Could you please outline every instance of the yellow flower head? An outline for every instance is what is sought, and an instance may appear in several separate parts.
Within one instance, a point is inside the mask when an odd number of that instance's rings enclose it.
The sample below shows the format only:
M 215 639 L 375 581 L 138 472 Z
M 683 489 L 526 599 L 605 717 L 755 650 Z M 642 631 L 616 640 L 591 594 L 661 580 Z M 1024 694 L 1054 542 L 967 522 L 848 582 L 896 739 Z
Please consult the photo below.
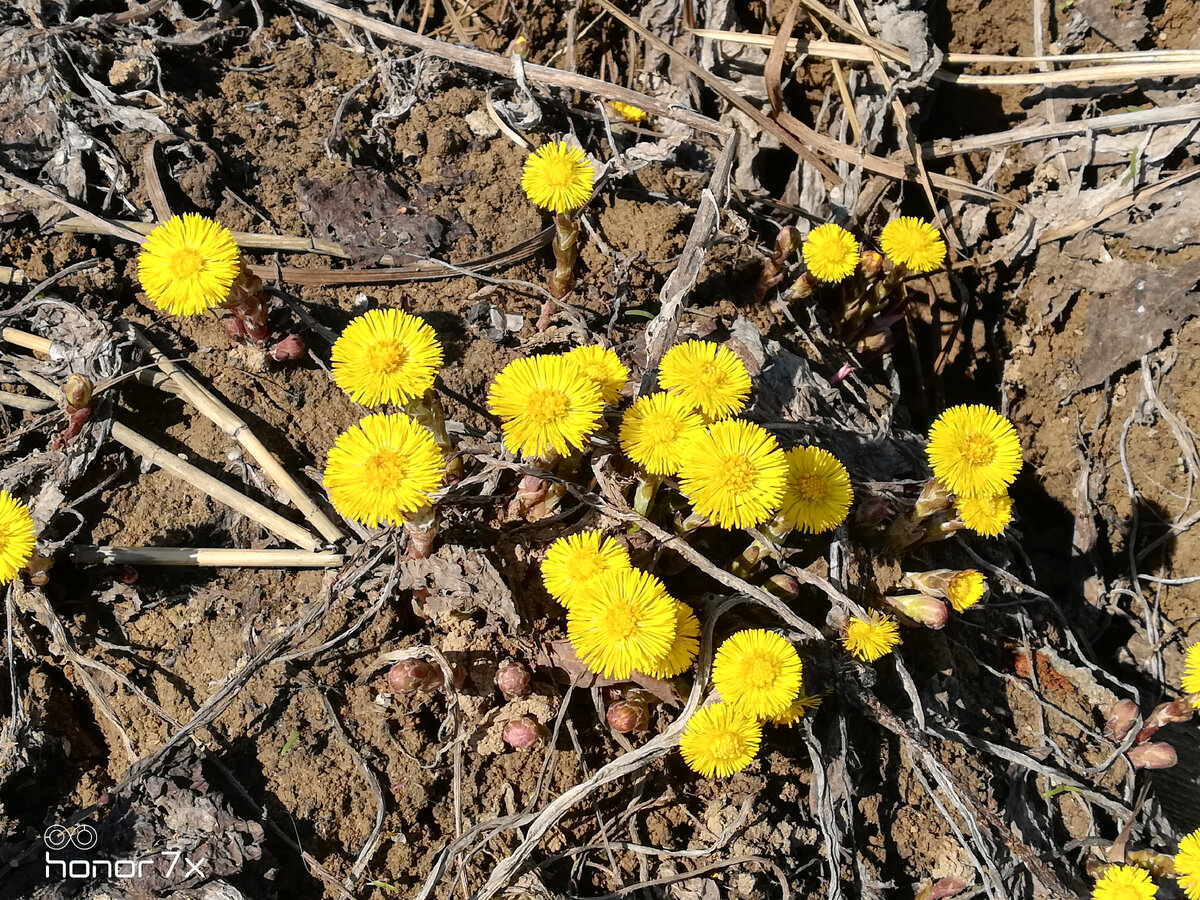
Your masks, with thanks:
M 599 427 L 603 408 L 600 388 L 584 374 L 574 362 L 561 356 L 541 355 L 514 359 L 493 380 L 488 392 L 488 409 L 501 418 L 504 444 L 513 453 L 519 452 L 528 457 L 546 457 L 552 450 L 565 457 L 574 448 L 581 448 L 589 435 Z
M 726 639 L 717 651 L 713 665 L 712 680 L 723 701 L 757 717 L 763 717 L 782 714 L 801 691 L 801 662 L 793 645 L 778 634 L 764 630 L 743 630 Z
M 1188 647 L 1185 657 L 1185 668 L 1181 683 L 1182 688 L 1186 694 L 1200 694 L 1200 641 Z M 1193 702 L 1194 706 L 1200 708 L 1200 695 Z
M 671 647 L 664 657 L 641 669 L 645 674 L 655 678 L 669 678 L 679 675 L 691 665 L 698 652 L 700 627 L 698 619 L 687 605 L 676 601 L 676 626 L 675 637 Z
M 1002 492 L 991 496 L 975 498 L 957 498 L 955 505 L 958 516 L 967 528 L 983 536 L 992 537 L 1000 535 L 1012 519 L 1011 500 L 1007 493 Z
M 137 265 L 138 279 L 147 296 L 158 308 L 175 315 L 197 315 L 222 303 L 228 298 L 230 288 L 240 271 L 240 252 L 230 232 L 215 221 L 194 213 L 185 213 L 155 227 L 142 242 Z
M 946 587 L 946 597 L 954 609 L 958 612 L 962 612 L 976 603 L 982 598 L 985 588 L 985 582 L 982 574 L 976 570 L 970 569 L 956 572 L 950 579 Z
M 705 428 L 703 420 L 679 394 L 664 392 L 639 397 L 624 413 L 619 434 L 621 448 L 629 458 L 651 474 L 662 475 L 673 475 L 679 470 L 684 446 L 691 438 L 703 433 Z
M 860 254 L 858 243 L 846 229 L 834 224 L 825 224 L 812 229 L 805 238 L 802 249 L 803 257 L 808 270 L 815 278 L 827 282 L 840 282 L 852 274 L 858 265 Z
M 1174 858 L 1174 867 L 1178 885 L 1184 892 L 1188 900 L 1200 900 L 1200 828 L 1185 837 L 1180 841 L 1177 852 Z
M 880 233 L 880 245 L 887 258 L 897 265 L 917 273 L 929 272 L 937 268 L 945 258 L 946 246 L 936 228 L 931 224 L 915 217 L 900 217 L 887 223 Z
M 855 616 L 850 618 L 846 624 L 843 639 L 843 644 L 851 655 L 864 662 L 871 662 L 889 653 L 899 641 L 898 626 L 894 618 L 873 611 L 867 620 Z
M 570 608 L 575 600 L 588 593 L 599 578 L 611 572 L 630 569 L 631 565 L 627 549 L 614 539 L 605 537 L 598 530 L 586 530 L 573 535 L 558 538 L 548 548 L 541 567 L 543 581 L 548 593 L 565 607 Z
M 568 212 L 582 207 L 591 196 L 594 180 L 594 168 L 581 149 L 562 142 L 550 142 L 530 154 L 525 163 L 521 181 L 521 185 L 528 198 L 536 205 L 555 213 Z
M 323 481 L 332 504 L 341 515 L 372 527 L 384 522 L 395 525 L 402 524 L 408 516 L 430 503 L 430 495 L 440 487 L 444 475 L 442 455 L 431 432 L 405 414 L 375 414 L 367 416 L 338 436 L 328 455 Z
M 698 710 L 688 721 L 679 742 L 679 748 L 685 762 L 692 770 L 705 777 L 724 777 L 745 768 L 753 761 L 761 742 L 761 725 L 755 717 L 726 703 L 718 702 Z
M 685 444 L 679 473 L 681 486 L 696 512 L 723 528 L 742 528 L 766 522 L 778 508 L 784 492 L 787 469 L 787 459 L 772 436 L 760 426 L 746 421 L 732 419 L 715 423 Z
M 961 497 L 970 498 L 991 496 L 1003 492 L 1014 479 L 1022 465 L 1021 448 L 1015 429 L 1008 420 L 985 405 L 959 405 L 944 411 L 930 427 L 927 456 L 935 477 L 953 493 Z
M 820 697 L 816 696 L 801 695 L 794 699 L 782 713 L 765 717 L 766 721 L 779 726 L 791 727 L 807 714 L 816 711 L 822 702 Z
M 435 375 L 443 360 L 442 348 L 432 328 L 420 319 L 400 309 L 372 309 L 353 319 L 333 345 L 331 357 L 334 381 L 355 401 L 368 407 L 385 403 L 404 404 L 423 395 L 433 384 Z
M 596 580 L 591 590 L 573 601 L 568 611 L 568 637 L 579 659 L 592 671 L 610 678 L 627 679 L 634 670 L 643 671 L 668 654 L 674 641 L 676 625 L 676 603 L 656 577 L 638 569 L 625 569 L 607 573 Z
M 1157 889 L 1146 870 L 1132 865 L 1113 865 L 1107 867 L 1094 886 L 1091 896 L 1093 900 L 1150 900 L 1155 896 Z
M 727 418 L 743 409 L 751 389 L 750 377 L 742 361 L 728 348 L 712 342 L 691 340 L 673 347 L 665 353 L 660 364 L 659 381 L 662 387 L 681 396 L 690 406 L 700 411 L 710 422 Z
M 575 348 L 565 354 L 565 358 L 574 361 L 586 377 L 598 385 L 604 403 L 611 404 L 618 401 L 622 391 L 629 378 L 629 372 L 613 350 L 596 345 L 590 345 Z
M 4 490 L 0 490 L 0 585 L 6 584 L 12 581 L 31 559 L 35 547 L 34 524 L 28 507 Z
M 635 106 L 618 101 L 609 101 L 608 104 L 624 121 L 630 124 L 640 124 L 648 118 L 648 113 L 640 108 Z
M 786 453 L 788 466 L 786 487 L 782 502 L 781 514 L 794 528 L 804 533 L 818 533 L 834 529 L 845 519 L 853 494 L 847 470 L 837 458 L 824 449 L 808 446 L 794 448 Z

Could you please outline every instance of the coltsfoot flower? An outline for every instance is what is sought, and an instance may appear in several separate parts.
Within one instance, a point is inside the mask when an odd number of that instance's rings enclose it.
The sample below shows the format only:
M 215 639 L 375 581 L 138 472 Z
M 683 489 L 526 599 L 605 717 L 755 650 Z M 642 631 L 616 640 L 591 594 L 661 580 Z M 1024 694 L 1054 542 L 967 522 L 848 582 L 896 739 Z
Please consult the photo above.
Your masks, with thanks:
M 202 313 L 224 302 L 229 296 L 230 288 L 240 271 L 240 252 L 230 232 L 215 221 L 193 212 L 171 218 L 152 229 L 143 242 L 138 256 L 137 273 L 142 288 L 156 307 L 172 315 L 194 315 Z
M 1180 841 L 1177 852 L 1174 857 L 1174 867 L 1178 885 L 1184 892 L 1188 900 L 1200 900 L 1200 828 L 1185 837 Z
M 697 513 L 723 528 L 742 528 L 766 522 L 779 507 L 785 489 L 787 460 L 774 438 L 760 426 L 741 420 L 725 420 L 712 425 L 685 445 L 680 472 L 681 486 Z
M 857 266 L 860 258 L 859 244 L 846 229 L 834 224 L 825 224 L 812 229 L 805 238 L 802 250 L 803 257 L 808 270 L 815 278 L 825 282 L 840 282 L 852 274 Z
M 691 609 L 684 603 L 676 601 L 676 627 L 675 636 L 670 648 L 662 658 L 644 667 L 640 671 L 654 678 L 669 678 L 679 675 L 691 665 L 698 652 L 700 627 L 699 622 Z
M 842 640 L 848 652 L 857 659 L 866 662 L 872 662 L 890 652 L 899 641 L 898 625 L 893 617 L 872 612 L 867 620 L 855 616 L 850 618 L 846 625 Z
M 610 678 L 627 679 L 634 670 L 642 671 L 664 657 L 672 647 L 676 628 L 676 603 L 656 577 L 635 568 L 610 573 L 598 579 L 590 592 L 574 601 L 568 611 L 568 637 L 578 657 L 591 671 Z
M 443 351 L 432 328 L 422 320 L 399 309 L 372 309 L 352 320 L 333 345 L 331 354 L 334 382 L 356 402 L 370 407 L 386 403 L 401 405 L 424 395 L 433 385 L 436 373 L 443 361 Z
M 576 363 L 561 356 L 540 355 L 515 359 L 497 374 L 489 389 L 487 405 L 490 411 L 501 419 L 504 444 L 513 453 L 519 452 L 528 457 L 546 457 L 552 450 L 563 456 L 569 455 L 573 448 L 582 448 L 588 436 L 600 426 L 603 404 L 600 388 L 583 373 Z
M 1183 691 L 1188 694 L 1200 694 L 1200 641 L 1188 647 L 1185 657 L 1185 668 L 1181 683 Z M 1194 700 L 1192 704 L 1200 709 L 1200 695 Z
M 569 212 L 582 207 L 591 196 L 594 182 L 594 168 L 582 150 L 559 141 L 555 141 L 542 146 L 529 155 L 524 166 L 521 185 L 528 198 L 536 205 L 555 213 Z
M 697 711 L 689 720 L 680 739 L 679 748 L 685 762 L 692 770 L 705 777 L 724 777 L 745 768 L 753 761 L 761 742 L 761 725 L 757 718 L 724 702 L 717 702 Z
M 744 408 L 751 389 L 750 377 L 740 358 L 725 346 L 707 341 L 691 340 L 674 346 L 663 355 L 659 370 L 659 382 L 662 387 L 681 396 L 689 405 L 698 410 L 711 422 L 727 418 L 739 412 Z
M 794 448 L 786 453 L 788 465 L 786 486 L 782 501 L 781 514 L 797 530 L 807 533 L 818 533 L 836 528 L 845 518 L 853 497 L 849 476 L 843 464 L 828 451 L 816 447 L 808 446 Z
M 586 377 L 595 383 L 599 389 L 604 403 L 609 404 L 617 402 L 629 378 L 629 372 L 613 350 L 597 345 L 575 347 L 565 354 L 565 358 L 574 361 Z
M 1130 865 L 1113 865 L 1106 868 L 1094 886 L 1091 900 L 1152 900 L 1158 889 L 1151 880 L 1148 872 L 1138 867 Z
M 405 414 L 376 414 L 367 416 L 338 436 L 328 454 L 323 481 L 332 504 L 344 516 L 374 528 L 382 522 L 397 525 L 403 524 L 409 516 L 430 503 L 432 494 L 440 487 L 443 477 L 443 459 L 432 433 Z
M 589 593 L 598 579 L 610 573 L 632 568 L 628 552 L 620 543 L 596 530 L 585 530 L 573 535 L 558 538 L 549 547 L 541 567 L 543 582 L 548 592 L 568 610 L 577 599 Z
M 640 108 L 635 106 L 618 101 L 609 101 L 608 104 L 624 121 L 630 124 L 640 124 L 648 118 L 648 113 Z
M 945 596 L 956 612 L 963 612 L 981 599 L 985 590 L 985 582 L 982 574 L 975 569 L 957 571 L 950 579 L 946 587 Z
M 771 631 L 754 629 L 737 632 L 724 641 L 715 655 L 712 673 L 713 684 L 724 702 L 757 717 L 763 717 L 782 714 L 799 694 L 801 685 L 801 662 L 793 645 L 783 637 Z
M 619 435 L 621 448 L 630 459 L 646 471 L 656 475 L 672 475 L 677 473 L 682 462 L 683 448 L 690 439 L 704 432 L 704 422 L 689 403 L 678 393 L 659 392 L 637 398 L 623 414 Z
M 821 696 L 814 696 L 802 695 L 795 698 L 782 713 L 765 717 L 766 721 L 779 726 L 789 727 L 793 725 L 806 715 L 817 710 L 822 702 Z
M 933 271 L 942 263 L 946 254 L 946 246 L 936 228 L 931 224 L 915 217 L 902 217 L 889 221 L 880 232 L 880 244 L 886 257 L 895 264 L 913 272 L 922 273 Z
M 28 507 L 6 491 L 0 489 L 0 585 L 12 582 L 31 559 L 35 546 L 34 524 Z
M 1005 491 L 994 495 L 974 498 L 957 498 L 955 504 L 956 512 L 965 527 L 983 536 L 992 537 L 1000 535 L 1011 521 L 1012 515 L 1011 509 L 1012 504 L 1009 496 Z
M 927 456 L 935 477 L 961 499 L 993 496 L 1005 491 L 1022 466 L 1021 448 L 1015 429 L 1009 421 L 987 406 L 975 404 L 955 406 L 942 413 L 930 428 Z

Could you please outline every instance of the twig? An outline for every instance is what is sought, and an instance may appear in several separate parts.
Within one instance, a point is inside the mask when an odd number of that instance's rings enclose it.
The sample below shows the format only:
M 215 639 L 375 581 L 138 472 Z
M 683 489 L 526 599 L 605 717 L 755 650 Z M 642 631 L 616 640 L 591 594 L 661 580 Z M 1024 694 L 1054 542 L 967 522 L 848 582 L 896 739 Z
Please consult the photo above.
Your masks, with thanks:
M 119 223 L 110 222 L 67 199 L 18 177 L 6 171 L 0 170 L 0 177 L 28 192 L 49 201 L 60 204 L 69 209 L 78 216 L 90 222 L 101 232 L 135 243 L 141 243 L 143 236 Z
M 28 279 L 22 270 L 14 267 L 6 266 L 0 266 L 0 285 L 11 285 L 22 286 L 28 283 Z
M 349 257 L 337 243 L 300 236 L 268 235 L 236 231 L 231 233 L 238 246 L 243 249 L 298 252 L 308 252 L 343 258 Z M 55 229 L 62 233 L 111 233 L 111 226 L 119 226 L 137 234 L 139 240 L 158 224 L 135 221 L 104 219 L 105 227 L 98 226 L 93 219 L 87 219 L 76 216 L 55 223 Z
M 28 396 L 7 391 L 0 390 L 0 405 L 11 407 L 33 412 L 45 412 L 55 408 L 57 404 L 52 400 Z
M 345 557 L 340 553 L 271 549 L 175 548 L 160 548 L 146 547 L 134 548 L 87 545 L 79 545 L 72 548 L 71 557 L 74 562 L 81 564 L 239 568 L 336 568 L 344 565 Z
M 2 327 L 0 331 L 0 339 L 12 344 L 35 352 L 49 356 L 53 342 L 50 339 L 35 335 L 11 327 Z

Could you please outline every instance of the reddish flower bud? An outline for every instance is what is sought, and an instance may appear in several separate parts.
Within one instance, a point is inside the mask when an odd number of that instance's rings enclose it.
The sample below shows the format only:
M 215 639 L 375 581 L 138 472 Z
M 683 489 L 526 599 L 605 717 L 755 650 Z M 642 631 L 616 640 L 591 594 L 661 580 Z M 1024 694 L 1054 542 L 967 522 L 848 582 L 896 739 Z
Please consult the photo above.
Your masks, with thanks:
M 72 374 L 65 381 L 62 388 L 64 398 L 68 411 L 74 411 L 89 408 L 92 402 L 93 394 L 93 384 L 86 376 L 79 374 Z
M 511 721 L 506 725 L 502 733 L 502 739 L 510 746 L 518 750 L 528 749 L 536 744 L 542 736 L 542 728 L 537 722 L 526 716 L 522 716 Z
M 1171 745 L 1163 743 L 1147 743 L 1133 747 L 1129 750 L 1127 755 L 1132 766 L 1136 769 L 1146 768 L 1153 769 L 1169 768 L 1175 765 L 1177 761 L 1177 755 L 1175 750 Z
M 639 732 L 649 730 L 649 713 L 645 701 L 640 699 L 626 699 L 616 701 L 609 706 L 606 715 L 606 721 L 613 730 L 619 733 Z
M 1138 717 L 1138 707 L 1133 701 L 1126 699 L 1119 701 L 1113 705 L 1108 714 L 1104 727 L 1104 734 L 1112 740 L 1119 742 L 1123 740 L 1136 722 Z
M 887 500 L 877 495 L 868 495 L 859 501 L 854 512 L 855 523 L 861 527 L 872 528 L 879 526 L 890 514 L 891 510 Z
M 791 297 L 795 299 L 806 299 L 812 296 L 817 289 L 818 283 L 813 276 L 805 272 L 794 282 L 790 289 Z
M 269 352 L 272 359 L 281 362 L 293 362 L 304 358 L 307 352 L 306 342 L 302 336 L 295 334 L 290 334 L 273 345 Z
M 240 342 L 245 340 L 247 332 L 244 324 L 241 319 L 234 316 L 224 318 L 223 322 L 224 328 L 228 337 L 232 340 Z
M 945 625 L 948 618 L 948 609 L 945 603 L 933 597 L 921 594 L 911 594 L 885 597 L 886 604 L 906 619 L 919 625 L 933 629 L 941 629 Z
M 878 277 L 882 272 L 884 264 L 884 257 L 879 252 L 867 250 L 863 252 L 860 257 L 860 269 L 866 279 L 873 280 Z
M 495 676 L 495 684 L 506 700 L 510 700 L 526 696 L 530 693 L 532 677 L 528 668 L 519 662 L 510 659 L 504 661 L 497 670 Z
M 793 600 L 799 596 L 800 590 L 799 582 L 792 576 L 780 573 L 770 577 L 764 586 L 769 592 L 786 600 Z
M 435 666 L 421 659 L 412 658 L 401 661 L 392 666 L 387 675 L 387 682 L 390 689 L 395 693 L 405 694 L 419 692 L 430 692 L 443 685 L 443 677 L 441 671 Z
M 138 581 L 139 573 L 137 569 L 130 565 L 124 565 L 120 574 L 118 577 L 121 582 L 126 585 L 133 585 Z

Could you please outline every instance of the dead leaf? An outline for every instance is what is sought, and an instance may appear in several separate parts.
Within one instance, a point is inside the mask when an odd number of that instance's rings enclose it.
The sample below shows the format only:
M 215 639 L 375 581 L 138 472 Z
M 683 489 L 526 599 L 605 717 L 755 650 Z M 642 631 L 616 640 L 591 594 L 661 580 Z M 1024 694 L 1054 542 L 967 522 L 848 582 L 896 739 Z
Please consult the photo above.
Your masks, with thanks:
M 591 672 L 578 658 L 568 640 L 554 640 L 543 644 L 537 658 L 537 666 L 556 668 L 568 676 L 568 680 L 583 688 L 602 687 L 632 682 L 653 694 L 671 707 L 679 707 L 680 697 L 670 683 L 650 677 L 640 672 L 634 672 L 628 679 L 616 679 L 604 677 Z
M 1120 0 L 1114 4 L 1113 0 L 1076 0 L 1074 8 L 1082 14 L 1093 30 L 1122 50 L 1133 51 L 1139 49 L 1136 43 L 1146 36 L 1149 26 L 1145 11 L 1145 0 Z
M 400 589 L 427 592 L 422 600 L 413 599 L 420 614 L 437 621 L 455 614 L 466 614 L 476 610 L 483 610 L 490 619 L 501 618 L 513 631 L 519 627 L 520 621 L 512 595 L 495 567 L 482 550 L 445 545 L 426 559 L 407 560 L 400 565 Z

